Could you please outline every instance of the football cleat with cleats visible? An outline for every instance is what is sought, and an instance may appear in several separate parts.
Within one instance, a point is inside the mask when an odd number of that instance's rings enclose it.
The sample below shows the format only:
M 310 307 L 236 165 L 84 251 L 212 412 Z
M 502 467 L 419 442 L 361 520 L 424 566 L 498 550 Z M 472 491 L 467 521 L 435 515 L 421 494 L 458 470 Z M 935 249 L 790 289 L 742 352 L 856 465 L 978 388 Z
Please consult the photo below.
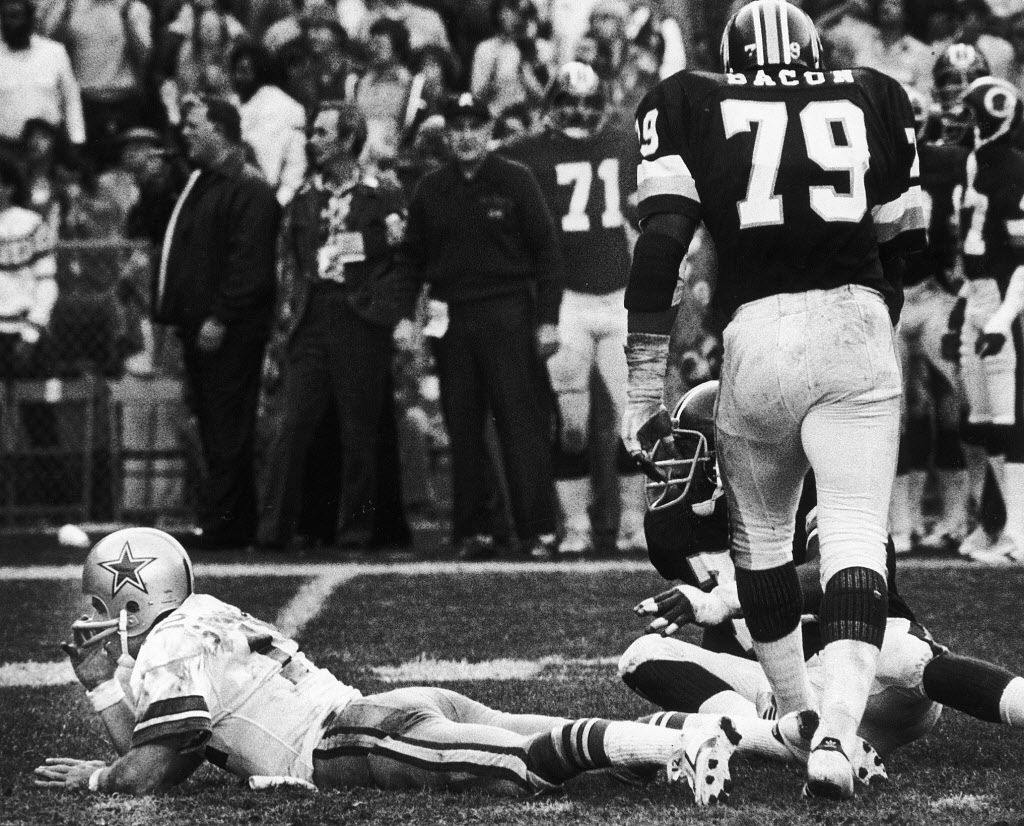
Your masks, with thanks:
M 810 753 L 807 766 L 807 780 L 803 788 L 802 796 L 810 798 L 823 798 L 835 800 L 847 800 L 854 796 L 854 773 L 851 761 L 845 753 L 838 739 L 826 736 Z
M 728 717 L 709 718 L 703 715 L 692 715 L 686 719 L 680 734 L 680 744 L 670 757 L 666 765 L 666 775 L 669 783 L 685 783 L 692 794 L 696 805 L 704 806 L 727 801 L 732 788 L 730 761 L 739 739 Z
M 817 728 L 819 720 L 817 712 L 809 709 L 784 715 L 776 724 L 773 731 L 774 737 L 785 746 L 799 763 L 807 764 L 811 751 L 811 740 Z M 856 751 L 850 762 L 857 780 L 865 786 L 870 786 L 888 780 L 887 772 L 883 761 L 871 744 L 858 736 Z

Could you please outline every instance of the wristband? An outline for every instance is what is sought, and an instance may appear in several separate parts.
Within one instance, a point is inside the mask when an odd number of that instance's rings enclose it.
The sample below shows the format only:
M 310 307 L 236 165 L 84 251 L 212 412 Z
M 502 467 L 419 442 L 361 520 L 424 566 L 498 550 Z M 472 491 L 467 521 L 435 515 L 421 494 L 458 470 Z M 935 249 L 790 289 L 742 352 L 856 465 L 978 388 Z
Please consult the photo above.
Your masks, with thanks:
M 105 771 L 105 767 L 100 767 L 91 774 L 88 780 L 88 791 L 96 793 L 100 791 L 100 777 L 102 772 Z
M 110 678 L 86 693 L 95 711 L 99 713 L 119 703 L 125 696 L 120 683 L 116 678 Z

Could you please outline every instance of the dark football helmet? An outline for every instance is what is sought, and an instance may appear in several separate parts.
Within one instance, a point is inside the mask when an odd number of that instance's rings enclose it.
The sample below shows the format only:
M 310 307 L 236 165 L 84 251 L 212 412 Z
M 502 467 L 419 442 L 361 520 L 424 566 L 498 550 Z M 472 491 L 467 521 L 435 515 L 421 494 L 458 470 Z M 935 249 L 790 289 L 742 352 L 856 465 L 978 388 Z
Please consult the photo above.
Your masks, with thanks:
M 188 554 L 179 542 L 163 531 L 145 527 L 133 527 L 116 531 L 103 538 L 91 549 L 84 562 L 82 590 L 91 603 L 94 613 L 91 618 L 77 621 L 72 626 L 94 644 L 119 632 L 123 635 L 123 646 L 127 640 L 147 633 L 163 616 L 179 607 L 194 590 L 194 575 Z
M 973 44 L 953 43 L 944 50 L 937 59 L 932 70 L 933 94 L 938 107 L 941 124 L 941 140 L 945 143 L 961 143 L 970 135 L 970 124 L 964 122 L 960 105 L 962 97 L 971 82 L 989 74 L 989 65 L 983 54 Z
M 810 17 L 800 9 L 784 0 L 755 0 L 741 7 L 728 21 L 723 32 L 720 48 L 721 63 L 723 72 L 738 72 L 765 67 L 800 66 L 810 69 L 820 69 L 822 48 L 818 33 Z
M 585 63 L 574 61 L 565 64 L 558 70 L 549 83 L 545 95 L 545 102 L 549 120 L 554 127 L 573 137 L 583 137 L 591 135 L 600 129 L 607 117 L 607 100 L 601 81 L 593 68 Z
M 1024 107 L 1019 90 L 1012 83 L 992 77 L 983 77 L 972 82 L 968 87 L 962 99 L 963 115 L 973 129 L 975 140 L 975 148 L 981 147 L 1006 135 L 1019 126 L 1024 115 Z
M 658 510 L 670 508 L 681 503 L 689 505 L 710 500 L 717 485 L 714 449 L 714 415 L 719 381 L 707 381 L 693 388 L 683 395 L 671 414 L 671 436 L 660 440 L 651 451 L 650 458 L 663 480 L 648 480 L 646 485 L 648 510 Z

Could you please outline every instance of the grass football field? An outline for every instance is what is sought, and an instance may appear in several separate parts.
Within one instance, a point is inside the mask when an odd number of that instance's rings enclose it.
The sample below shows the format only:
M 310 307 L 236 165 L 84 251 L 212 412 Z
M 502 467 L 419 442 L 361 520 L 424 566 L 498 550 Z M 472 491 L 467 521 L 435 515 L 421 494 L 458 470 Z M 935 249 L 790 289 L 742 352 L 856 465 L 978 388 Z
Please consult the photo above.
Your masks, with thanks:
M 207 765 L 171 794 L 139 798 L 44 792 L 31 785 L 31 770 L 49 755 L 112 760 L 113 753 L 58 647 L 80 609 L 78 552 L 57 549 L 52 538 L 40 538 L 32 549 L 0 537 L 0 824 L 57 824 L 176 826 L 183 824 L 547 824 L 721 824 L 725 826 L 840 824 L 1017 826 L 1024 823 L 1024 733 L 947 711 L 929 737 L 897 753 L 889 762 L 890 783 L 841 805 L 800 800 L 801 777 L 797 769 L 735 757 L 733 796 L 728 806 L 698 810 L 678 788 L 660 782 L 643 789 L 623 788 L 598 773 L 581 778 L 556 794 L 525 800 L 492 798 L 480 793 L 423 793 L 360 789 L 314 793 L 297 790 L 250 791 L 236 778 Z M 588 563 L 531 564 L 513 561 L 461 565 L 431 554 L 338 562 L 326 557 L 303 560 L 242 554 L 196 554 L 197 587 L 291 630 L 311 657 L 366 693 L 406 684 L 441 684 L 508 711 L 632 718 L 654 710 L 622 685 L 615 672 L 617 656 L 642 628 L 629 609 L 640 599 L 662 589 L 664 583 L 639 559 L 600 558 Z M 986 657 L 1018 671 L 1024 670 L 1024 629 L 1021 624 L 1024 570 L 983 570 L 940 560 L 908 561 L 900 575 L 901 589 L 937 640 L 965 654 Z

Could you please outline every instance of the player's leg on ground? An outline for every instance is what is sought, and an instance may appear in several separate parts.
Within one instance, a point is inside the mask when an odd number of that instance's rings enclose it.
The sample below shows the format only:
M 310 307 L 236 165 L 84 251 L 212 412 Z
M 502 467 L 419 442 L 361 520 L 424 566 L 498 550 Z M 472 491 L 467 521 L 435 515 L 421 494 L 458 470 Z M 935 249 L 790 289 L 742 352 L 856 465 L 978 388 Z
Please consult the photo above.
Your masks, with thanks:
M 552 788 L 561 781 L 548 779 L 532 769 L 529 748 L 533 738 L 547 738 L 547 734 L 527 735 L 494 725 L 456 723 L 450 718 L 456 714 L 448 697 L 436 689 L 411 687 L 355 699 L 330 723 L 319 745 L 314 750 L 314 782 L 322 788 L 370 785 L 386 789 L 457 788 L 477 787 L 504 794 L 525 795 Z M 550 721 L 557 726 L 563 721 L 553 717 Z
M 774 721 L 761 718 L 774 710 L 769 686 L 763 670 L 756 661 L 727 654 L 708 651 L 686 641 L 649 634 L 635 640 L 620 658 L 619 673 L 625 683 L 635 692 L 666 710 L 641 719 L 648 724 L 680 729 L 688 714 L 727 715 L 740 738 L 737 748 L 741 753 L 754 754 L 788 762 L 795 758 L 774 732 Z
M 630 689 L 668 711 L 716 713 L 740 716 L 759 716 L 769 706 L 770 690 L 762 668 L 756 661 L 735 656 L 706 650 L 690 642 L 654 634 L 646 634 L 633 642 L 621 656 L 618 667 L 620 676 Z M 759 700 L 764 707 L 758 709 Z
M 595 357 L 595 345 L 590 329 L 586 297 L 569 291 L 564 294 L 559 321 L 559 350 L 549 359 L 547 367 L 558 408 L 558 425 L 553 448 L 553 465 L 556 489 L 563 518 L 563 531 L 558 550 L 561 554 L 575 555 L 590 551 L 592 547 L 589 507 L 591 499 L 589 428 L 591 409 L 590 382 L 591 367 Z
M 945 651 L 932 658 L 923 670 L 922 689 L 931 700 L 987 722 L 1001 723 L 1017 728 L 1024 728 L 1024 678 L 994 663 Z
M 799 417 L 793 415 L 783 394 L 794 364 L 802 360 L 798 316 L 782 317 L 774 299 L 748 303 L 738 310 L 724 332 L 724 354 L 716 427 L 716 447 L 729 508 L 738 594 L 758 658 L 771 685 L 781 713 L 804 709 L 810 702 L 799 622 L 802 608 L 802 596 L 792 556 L 793 525 L 808 464 L 799 438 Z

